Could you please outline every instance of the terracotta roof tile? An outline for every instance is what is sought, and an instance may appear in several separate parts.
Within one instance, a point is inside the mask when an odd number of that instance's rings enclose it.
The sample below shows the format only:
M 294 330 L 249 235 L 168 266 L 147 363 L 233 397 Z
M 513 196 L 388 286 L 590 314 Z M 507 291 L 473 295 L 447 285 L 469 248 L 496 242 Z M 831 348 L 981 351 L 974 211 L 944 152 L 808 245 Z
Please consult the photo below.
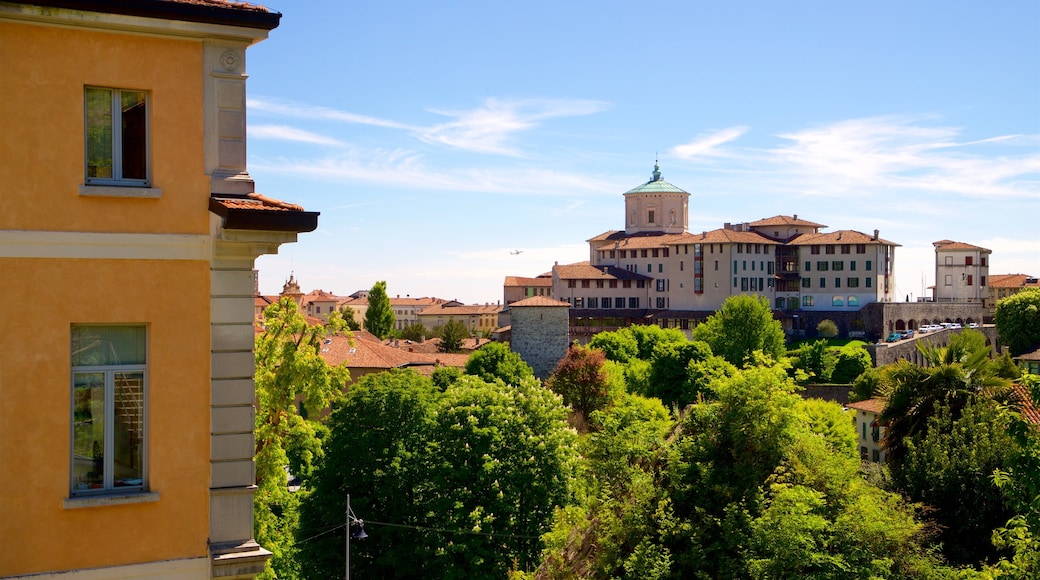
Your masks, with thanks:
M 1021 355 L 1014 357 L 1015 360 L 1036 361 L 1040 361 L 1040 346 L 1038 346 L 1030 351 L 1022 353 Z
M 419 315 L 470 315 L 491 314 L 499 312 L 503 310 L 502 306 L 497 304 L 475 305 L 458 305 L 434 304 L 420 311 Z
M 758 243 L 765 244 L 780 245 L 780 242 L 770 239 L 759 233 L 750 231 L 746 232 L 742 232 L 723 228 L 707 231 L 697 234 L 687 234 L 682 238 L 676 241 L 677 244 L 714 243 Z
M 1037 277 L 1024 274 L 992 274 L 989 279 L 989 284 L 991 287 L 1006 288 L 1017 288 L 1036 287 L 1040 286 Z
M 545 296 L 533 296 L 510 304 L 510 308 L 521 307 L 570 307 L 570 304 L 566 302 L 556 300 Z
M 838 231 L 823 233 L 808 233 L 798 236 L 788 243 L 795 245 L 832 244 L 879 244 L 895 246 L 901 245 L 881 238 L 874 238 L 873 236 L 853 230 L 838 230 Z
M 826 225 L 800 219 L 795 216 L 790 216 L 778 215 L 773 217 L 760 219 L 759 221 L 750 222 L 750 226 L 755 227 L 778 226 L 778 225 L 787 226 L 801 226 L 819 228 L 823 228 L 827 227 Z
M 880 415 L 887 405 L 887 400 L 882 398 L 873 398 L 865 400 L 846 404 L 848 408 L 864 411 Z
M 556 265 L 553 269 L 556 275 L 563 280 L 581 279 L 598 280 L 652 280 L 652 278 L 635 272 L 612 266 L 592 266 L 587 261 L 568 265 Z
M 945 251 L 949 250 L 953 251 L 960 250 L 980 250 L 986 252 L 991 252 L 991 250 L 978 246 L 962 242 L 947 240 L 939 240 L 941 241 L 932 242 L 937 251 Z
M 597 249 L 643 249 L 662 248 L 674 244 L 688 234 L 682 233 L 669 234 L 661 232 L 641 232 L 629 235 L 624 232 L 605 232 L 586 241 L 591 242 L 604 242 L 597 245 Z
M 505 279 L 504 286 L 509 287 L 527 286 L 534 287 L 551 287 L 552 285 L 551 272 L 548 276 L 540 276 L 535 278 L 531 278 L 514 276 L 506 276 Z

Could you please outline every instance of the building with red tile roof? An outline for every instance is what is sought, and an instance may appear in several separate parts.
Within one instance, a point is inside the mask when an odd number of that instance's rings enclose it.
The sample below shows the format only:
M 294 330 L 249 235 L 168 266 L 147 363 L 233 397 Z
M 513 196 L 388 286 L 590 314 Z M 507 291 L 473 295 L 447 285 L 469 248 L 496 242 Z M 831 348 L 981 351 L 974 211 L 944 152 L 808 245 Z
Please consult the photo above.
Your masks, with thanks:
M 855 412 L 855 422 L 860 456 L 862 460 L 882 463 L 886 461 L 886 452 L 881 443 L 884 439 L 886 427 L 879 420 L 887 404 L 887 400 L 882 398 L 874 398 L 848 404 L 847 407 Z
M 963 303 L 973 303 L 991 311 L 994 306 L 989 284 L 989 261 L 991 250 L 967 243 L 949 240 L 940 240 L 933 243 L 935 251 L 935 284 L 933 291 L 932 300 L 936 302 Z
M 427 376 L 438 366 L 452 366 L 464 369 L 469 353 L 453 354 L 455 353 L 420 352 L 417 345 L 408 341 L 389 340 L 384 342 L 366 331 L 355 331 L 351 337 L 339 335 L 328 337 L 322 346 L 320 356 L 329 364 L 334 366 L 345 365 L 349 370 L 352 381 L 356 381 L 363 375 L 395 369 L 410 369 Z
M 1032 288 L 1040 288 L 1040 279 L 1034 275 L 1020 274 L 996 274 L 990 276 L 989 282 L 991 302 L 994 310 L 996 302 L 1004 298 L 1015 295 L 1024 290 Z
M 574 264 L 553 266 L 551 297 L 571 303 L 572 334 L 612 329 L 630 324 L 658 321 L 687 328 L 719 308 L 730 295 L 764 296 L 775 310 L 786 314 L 784 323 L 792 329 L 800 314 L 850 318 L 870 303 L 895 301 L 894 264 L 896 243 L 880 237 L 876 229 L 872 235 L 853 230 L 822 231 L 825 225 L 794 216 L 779 215 L 750 222 L 726 223 L 722 228 L 698 233 L 687 232 L 689 193 L 663 180 L 659 167 L 655 165 L 652 180 L 625 193 L 625 230 L 609 230 L 588 239 L 590 260 Z

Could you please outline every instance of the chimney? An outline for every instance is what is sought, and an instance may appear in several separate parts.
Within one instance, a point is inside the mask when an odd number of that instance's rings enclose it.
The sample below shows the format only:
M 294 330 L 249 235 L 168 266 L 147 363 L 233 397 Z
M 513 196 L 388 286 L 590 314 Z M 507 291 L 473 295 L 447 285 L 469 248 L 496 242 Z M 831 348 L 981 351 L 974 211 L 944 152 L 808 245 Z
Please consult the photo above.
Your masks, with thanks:
M 838 233 L 837 240 L 840 241 L 842 240 L 843 233 L 839 231 Z
M 879 230 L 877 229 L 875 229 L 873 233 L 873 236 L 872 240 L 876 240 L 875 241 L 879 239 Z
M 796 214 L 793 215 L 793 220 L 797 220 L 798 219 L 798 215 Z

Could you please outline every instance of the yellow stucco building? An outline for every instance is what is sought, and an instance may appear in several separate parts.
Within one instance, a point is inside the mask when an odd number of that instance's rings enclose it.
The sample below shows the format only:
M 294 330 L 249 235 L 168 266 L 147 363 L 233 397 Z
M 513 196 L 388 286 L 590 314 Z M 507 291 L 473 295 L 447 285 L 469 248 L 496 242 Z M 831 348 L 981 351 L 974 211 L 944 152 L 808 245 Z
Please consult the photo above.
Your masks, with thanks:
M 250 578 L 263 569 L 269 553 L 253 541 L 253 261 L 316 227 L 318 214 L 256 194 L 245 164 L 245 51 L 279 24 L 280 15 L 255 5 L 219 0 L 142 0 L 114 3 L 97 0 L 0 1 L 0 83 L 5 101 L 0 110 L 0 272 L 8 287 L 0 323 L 0 529 L 0 577 L 69 578 Z

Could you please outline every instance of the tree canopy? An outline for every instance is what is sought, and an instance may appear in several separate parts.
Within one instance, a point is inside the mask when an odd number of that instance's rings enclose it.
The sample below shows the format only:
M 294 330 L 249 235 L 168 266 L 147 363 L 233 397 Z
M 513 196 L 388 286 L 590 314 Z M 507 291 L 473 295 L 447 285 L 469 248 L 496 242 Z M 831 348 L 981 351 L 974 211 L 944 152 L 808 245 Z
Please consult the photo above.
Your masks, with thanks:
M 510 387 L 500 382 L 488 383 L 474 376 L 462 376 L 441 393 L 429 380 L 410 371 L 395 371 L 362 377 L 331 416 L 327 452 L 314 477 L 314 492 L 304 500 L 299 536 L 305 578 L 336 578 L 343 572 L 345 495 L 350 493 L 353 511 L 366 522 L 368 539 L 352 544 L 352 566 L 359 577 L 406 578 L 502 578 L 513 566 L 533 567 L 541 549 L 540 532 L 558 507 L 569 503 L 575 463 L 573 432 L 566 427 L 566 411 L 558 397 L 530 378 Z
M 768 298 L 745 295 L 736 295 L 726 299 L 721 308 L 693 330 L 693 339 L 706 342 L 710 347 L 712 352 L 740 369 L 753 358 L 753 353 L 758 350 L 777 361 L 785 355 L 785 343 L 783 330 L 780 321 L 774 320 Z
M 440 339 L 438 347 L 440 352 L 455 353 L 461 351 L 462 341 L 470 334 L 463 323 L 453 319 L 449 319 L 449 321 L 438 329 L 437 335 Z
M 483 380 L 489 382 L 499 379 L 505 383 L 511 385 L 519 384 L 523 379 L 534 377 L 533 369 L 516 353 L 510 350 L 508 343 L 494 342 L 489 342 L 473 353 L 466 362 L 465 373 L 479 377 Z
M 1040 345 L 1040 288 L 1031 288 L 1002 299 L 997 302 L 994 318 L 1000 340 L 1008 347 L 1012 354 L 1017 355 L 1028 351 L 1032 348 Z
M 602 351 L 583 347 L 576 344 L 571 346 L 545 382 L 545 386 L 562 397 L 564 404 L 569 406 L 584 419 L 588 418 L 592 412 L 603 408 L 608 404 L 609 388 L 609 379 L 604 368 L 605 357 Z
M 377 281 L 370 290 L 368 296 L 368 308 L 365 313 L 365 329 L 372 334 L 381 339 L 386 339 L 393 333 L 395 318 L 394 312 L 387 294 L 385 281 Z
M 255 382 L 257 405 L 255 418 L 256 472 L 257 490 L 254 496 L 256 538 L 275 554 L 263 577 L 292 577 L 298 566 L 292 534 L 298 517 L 299 496 L 288 491 L 286 469 L 300 480 L 306 480 L 323 454 L 322 439 L 326 431 L 322 425 L 301 416 L 298 400 L 309 416 L 317 416 L 339 398 L 349 378 L 346 367 L 331 367 L 320 356 L 322 340 L 331 333 L 344 331 L 346 326 L 339 313 L 330 313 L 328 326 L 309 326 L 293 298 L 285 297 L 264 311 L 264 331 L 255 338 Z

